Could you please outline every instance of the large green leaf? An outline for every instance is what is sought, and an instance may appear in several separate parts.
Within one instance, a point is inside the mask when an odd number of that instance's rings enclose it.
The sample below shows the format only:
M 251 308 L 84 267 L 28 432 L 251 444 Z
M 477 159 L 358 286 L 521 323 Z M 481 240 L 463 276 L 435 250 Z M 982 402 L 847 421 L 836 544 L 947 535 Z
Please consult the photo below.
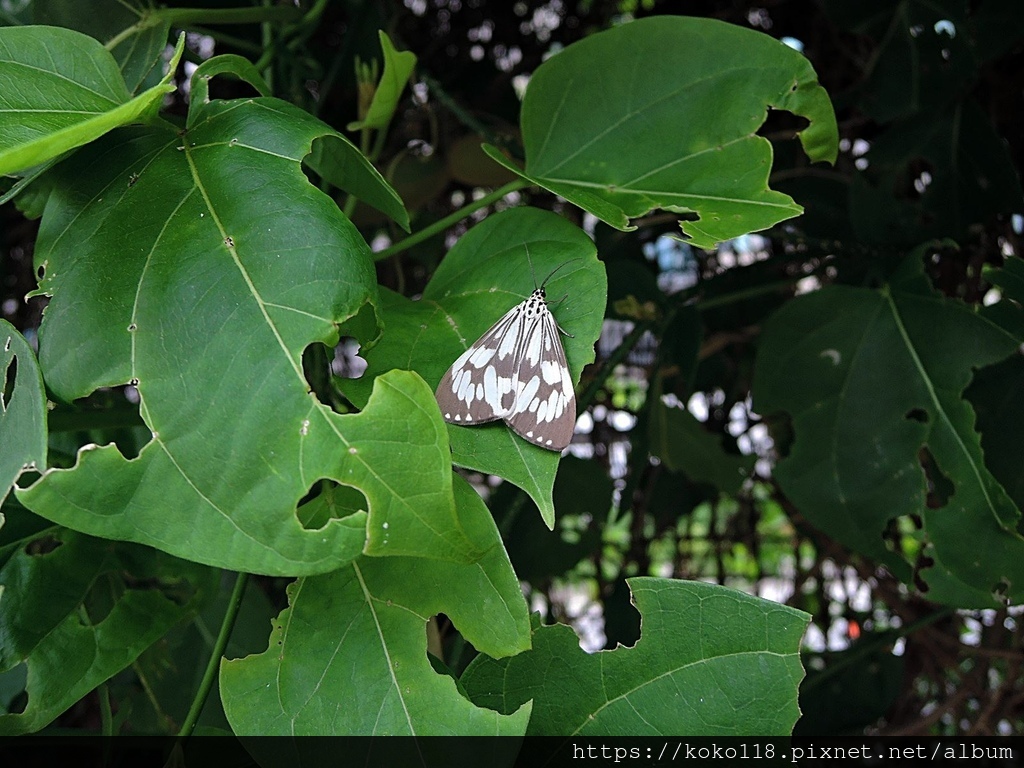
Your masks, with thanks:
M 508 716 L 475 707 L 458 693 L 454 679 L 434 672 L 426 656 L 426 623 L 431 616 L 443 611 L 475 647 L 491 655 L 506 656 L 529 648 L 529 621 L 525 602 L 493 521 L 475 490 L 460 478 L 454 485 L 463 529 L 484 554 L 475 564 L 458 564 L 420 558 L 362 558 L 330 574 L 304 578 L 289 587 L 289 607 L 276 619 L 267 652 L 222 664 L 220 684 L 225 710 L 237 735 L 522 735 L 531 710 L 528 704 Z
M 32 167 L 89 142 L 119 126 L 140 121 L 146 114 L 159 107 L 165 94 L 174 90 L 170 80 L 183 50 L 184 36 L 180 37 L 167 75 L 156 85 L 132 99 L 117 64 L 111 54 L 95 40 L 78 32 L 54 27 L 0 27 L 0 135 L 0 175 Z
M 0 734 L 10 735 L 38 731 L 98 685 L 129 665 L 150 645 L 181 620 L 193 613 L 215 582 L 215 571 L 132 545 L 116 544 L 53 528 L 47 536 L 25 542 L 0 571 L 0 672 L 8 672 L 23 663 L 27 666 L 27 705 L 23 711 L 0 715 Z
M 634 601 L 642 616 L 642 636 L 634 647 L 588 654 L 580 648 L 574 631 L 563 625 L 536 628 L 532 650 L 501 661 L 478 656 L 460 679 L 473 701 L 506 713 L 533 699 L 533 711 L 527 735 L 596 736 L 685 735 L 788 735 L 798 717 L 797 688 L 803 673 L 798 648 L 808 617 L 801 611 L 716 585 L 644 577 L 629 579 Z
M 149 544 L 190 559 L 248 572 L 300 575 L 334 569 L 364 551 L 469 560 L 478 555 L 459 529 L 452 498 L 447 436 L 431 392 L 416 375 L 400 371 L 380 380 L 363 414 L 339 416 L 310 396 L 302 368 L 302 349 L 314 342 L 335 342 L 336 324 L 376 302 L 376 281 L 368 246 L 332 201 L 308 183 L 300 164 L 317 137 L 338 135 L 302 111 L 276 99 L 205 103 L 183 134 L 156 128 L 120 130 L 53 170 L 57 180 L 41 224 L 35 259 L 47 272 L 39 290 L 52 295 L 40 331 L 40 360 L 46 382 L 58 397 L 71 401 L 109 384 L 137 383 L 141 414 L 154 438 L 130 461 L 112 445 L 82 452 L 74 469 L 52 470 L 20 496 L 24 504 L 45 517 L 86 533 Z M 320 530 L 306 530 L 295 516 L 296 503 L 322 477 L 360 488 L 368 500 L 369 529 L 333 520 Z
M 490 155 L 531 181 L 562 196 L 620 230 L 629 228 L 629 220 L 659 208 L 682 213 L 696 213 L 700 219 L 680 223 L 694 245 L 710 249 L 718 242 L 771 226 L 802 211 L 789 197 L 766 187 L 772 159 L 771 143 L 756 134 L 770 108 L 788 110 L 811 121 L 798 135 L 811 160 L 834 161 L 839 146 L 833 107 L 808 61 L 794 50 L 761 33 L 703 18 L 659 17 L 635 21 L 586 38 L 547 60 L 533 75 L 523 102 L 521 121 L 526 160 L 525 171 L 518 171 L 492 147 L 487 148 Z
M 552 277 L 546 289 L 553 305 L 553 312 L 561 327 L 574 336 L 562 339 L 574 382 L 578 382 L 583 367 L 594 360 L 594 346 L 602 326 L 607 286 L 602 264 L 597 260 L 593 243 L 582 231 L 554 213 L 518 207 L 489 217 L 471 229 L 450 251 L 417 302 L 384 292 L 381 315 L 388 331 L 377 345 L 363 354 L 369 365 L 362 378 L 344 382 L 345 391 L 357 404 L 364 401 L 375 376 L 395 368 L 412 368 L 421 374 L 434 387 L 453 361 L 510 308 L 524 300 L 539 282 L 557 267 L 572 261 Z M 454 464 L 503 477 L 530 493 L 549 528 L 553 526 L 554 512 L 551 496 L 559 455 L 523 440 L 500 422 L 471 427 L 448 424 Z
M 985 465 L 973 410 L 962 396 L 974 369 L 1010 356 L 1022 341 L 981 313 L 933 292 L 922 272 L 921 253 L 910 256 L 889 284 L 880 290 L 835 286 L 794 299 L 768 322 L 759 349 L 753 389 L 755 410 L 766 415 L 784 411 L 791 416 L 795 438 L 788 455 L 777 464 L 776 475 L 785 493 L 811 522 L 845 544 L 889 564 L 902 578 L 909 578 L 909 567 L 883 543 L 882 533 L 891 519 L 906 515 L 920 516 L 927 545 L 920 575 L 929 584 L 928 598 L 961 606 L 985 606 L 1003 581 L 1011 600 L 1024 596 L 1024 541 L 1017 529 L 1020 512 Z M 926 479 L 921 462 L 925 449 L 953 488 L 944 505 L 933 509 L 926 502 Z
M 26 467 L 44 468 L 46 464 L 46 399 L 42 379 L 34 353 L 23 337 L 6 321 L 0 319 L 0 437 L 0 499 L 1 504 L 14 482 Z

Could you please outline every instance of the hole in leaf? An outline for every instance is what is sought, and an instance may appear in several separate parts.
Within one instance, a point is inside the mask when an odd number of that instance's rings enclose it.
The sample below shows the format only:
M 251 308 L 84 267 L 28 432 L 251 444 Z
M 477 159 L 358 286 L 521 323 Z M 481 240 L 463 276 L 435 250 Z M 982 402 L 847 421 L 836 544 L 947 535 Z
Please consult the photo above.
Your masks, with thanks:
M 955 487 L 952 481 L 942 472 L 930 451 L 925 447 L 920 450 L 919 459 L 927 481 L 927 488 L 926 505 L 931 509 L 938 509 L 946 506 L 949 500 L 955 493 Z
M 332 480 L 324 478 L 315 482 L 300 502 L 295 515 L 306 530 L 320 530 L 332 520 L 344 518 L 359 511 L 368 511 L 369 504 L 364 494 L 356 488 L 339 484 Z
M 0 707 L 9 714 L 20 714 L 25 711 L 28 701 L 28 695 L 26 690 L 28 669 L 26 662 L 22 662 L 0 675 L 0 690 L 4 691 L 7 696 L 6 700 L 0 701 Z
M 439 613 L 429 619 L 425 624 L 426 656 L 436 674 L 451 676 L 458 686 L 458 679 L 472 660 L 479 654 L 476 650 L 461 634 L 447 615 Z
M 17 367 L 18 359 L 15 355 L 10 361 L 5 372 L 3 388 L 0 391 L 0 410 L 5 410 L 10 402 L 12 397 L 17 375 Z
M 333 399 L 330 364 L 331 351 L 324 343 L 314 342 L 306 347 L 303 351 L 302 358 L 303 373 L 310 391 L 314 394 L 321 403 L 331 403 Z
M 915 586 L 922 594 L 926 594 L 930 589 L 927 583 L 921 575 L 922 571 L 934 566 L 934 559 L 922 553 L 919 557 L 915 566 L 913 575 L 913 579 Z
M 361 347 L 357 339 L 350 337 L 343 337 L 334 350 L 334 357 L 330 364 L 331 372 L 341 378 L 354 379 L 361 378 L 367 367 L 367 361 L 359 355 Z
M 913 408 L 906 413 L 904 418 L 926 424 L 929 420 L 929 416 L 925 410 L 920 408 Z
M 61 540 L 52 536 L 44 536 L 29 542 L 25 550 L 27 555 L 34 556 L 44 556 L 54 551 L 64 544 Z

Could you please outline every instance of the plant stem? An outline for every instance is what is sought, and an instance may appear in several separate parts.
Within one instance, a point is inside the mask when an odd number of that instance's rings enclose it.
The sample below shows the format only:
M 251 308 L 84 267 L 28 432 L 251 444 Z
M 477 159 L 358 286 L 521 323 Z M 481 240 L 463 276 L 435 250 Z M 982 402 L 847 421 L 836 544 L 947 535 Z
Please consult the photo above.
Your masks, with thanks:
M 376 253 L 375 260 L 380 261 L 386 259 L 411 247 L 447 229 L 476 211 L 501 199 L 512 192 L 529 186 L 531 182 L 521 179 L 517 179 L 470 203 L 444 218 L 439 220 L 404 239 Z
M 105 682 L 98 686 L 97 691 L 99 699 L 101 718 L 101 732 L 103 736 L 113 736 L 113 721 L 110 701 L 109 688 Z
M 236 576 L 235 582 L 218 636 L 211 651 L 211 655 L 198 690 L 178 735 L 185 738 L 192 734 L 210 692 L 239 610 L 248 580 L 248 574 L 239 572 Z

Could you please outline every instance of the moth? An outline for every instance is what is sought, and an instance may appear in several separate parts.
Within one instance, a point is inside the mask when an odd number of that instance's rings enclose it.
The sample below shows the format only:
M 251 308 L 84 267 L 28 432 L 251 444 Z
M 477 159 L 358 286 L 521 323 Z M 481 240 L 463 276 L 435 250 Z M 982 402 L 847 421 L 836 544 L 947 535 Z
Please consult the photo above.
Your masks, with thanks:
M 519 435 L 533 444 L 559 452 L 570 444 L 576 420 L 576 403 L 573 383 L 559 334 L 565 332 L 559 327 L 546 302 L 545 283 L 568 262 L 558 267 L 522 302 L 511 309 L 454 361 L 439 383 L 435 395 L 444 419 L 451 424 L 474 425 L 502 419 Z

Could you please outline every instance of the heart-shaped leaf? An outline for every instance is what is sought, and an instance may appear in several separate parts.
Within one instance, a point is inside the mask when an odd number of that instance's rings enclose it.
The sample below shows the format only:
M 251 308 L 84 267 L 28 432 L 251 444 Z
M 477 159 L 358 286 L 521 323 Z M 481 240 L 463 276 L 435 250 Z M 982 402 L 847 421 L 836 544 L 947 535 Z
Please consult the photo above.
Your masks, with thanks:
M 493 147 L 485 148 L 492 157 L 527 179 L 563 197 L 616 228 L 628 230 L 630 220 L 657 208 L 699 215 L 680 224 L 694 245 L 705 248 L 797 215 L 803 210 L 786 195 L 767 188 L 772 158 L 771 143 L 756 134 L 771 107 L 790 111 L 811 121 L 798 135 L 810 159 L 834 162 L 838 149 L 838 132 L 830 101 L 806 58 L 768 35 L 709 19 L 663 16 L 634 21 L 585 38 L 544 62 L 532 76 L 522 106 L 521 123 L 526 160 L 525 170 L 519 170 Z
M 412 368 L 434 387 L 452 363 L 510 308 L 523 301 L 540 281 L 563 264 L 546 286 L 557 322 L 572 337 L 564 337 L 563 344 L 574 382 L 578 382 L 583 367 L 594 360 L 594 346 L 602 326 L 607 287 L 603 266 L 597 259 L 593 243 L 583 232 L 556 214 L 529 208 L 517 208 L 490 216 L 470 230 L 450 251 L 417 302 L 385 291 L 381 311 L 388 332 L 377 345 L 363 353 L 369 366 L 361 379 L 344 381 L 345 392 L 358 404 L 365 400 L 374 377 L 394 368 Z M 448 424 L 454 464 L 506 478 L 532 496 L 549 528 L 555 520 L 551 496 L 559 455 L 523 440 L 500 422 L 470 427 Z

